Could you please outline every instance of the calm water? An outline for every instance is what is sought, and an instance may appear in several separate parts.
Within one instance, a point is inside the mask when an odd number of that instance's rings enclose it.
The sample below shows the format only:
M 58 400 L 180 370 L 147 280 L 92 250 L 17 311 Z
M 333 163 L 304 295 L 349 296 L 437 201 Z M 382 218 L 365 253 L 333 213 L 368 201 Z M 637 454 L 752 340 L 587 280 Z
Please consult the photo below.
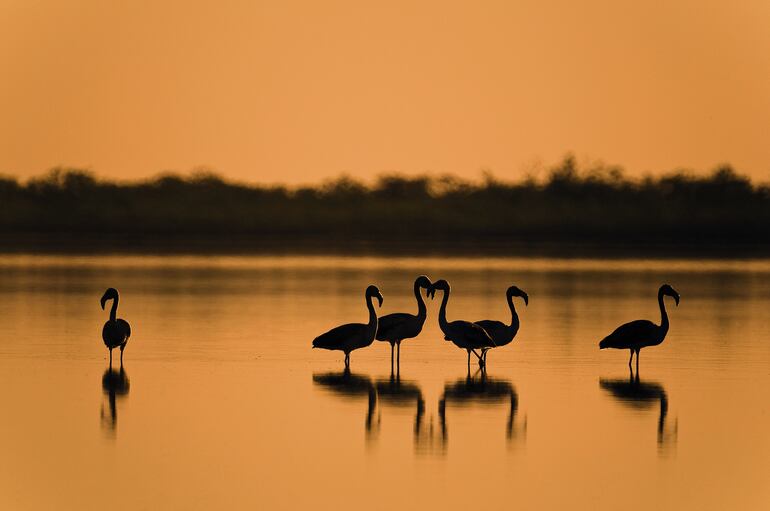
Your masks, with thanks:
M 76 257 L 0 256 L 0 509 L 299 509 L 303 508 L 416 509 L 767 509 L 770 505 L 770 261 L 345 258 L 303 257 Z M 465 353 L 444 340 L 437 327 L 438 300 L 428 303 L 428 319 L 421 337 L 403 342 L 400 379 L 390 378 L 389 345 L 379 343 L 351 354 L 352 375 L 342 374 L 342 353 L 309 349 L 312 337 L 338 324 L 366 319 L 363 292 L 368 283 L 378 284 L 385 298 L 381 313 L 416 310 L 411 283 L 420 272 L 452 283 L 449 319 L 509 319 L 504 293 L 511 282 L 530 293 L 529 308 L 518 302 L 522 326 L 514 344 L 490 353 L 488 374 L 466 373 Z M 660 319 L 655 295 L 661 282 L 671 283 L 683 296 L 679 308 L 668 302 L 672 328 L 663 346 L 642 350 L 640 383 L 629 382 L 626 351 L 597 350 L 598 340 L 622 322 L 639 318 Z M 124 372 L 110 372 L 100 332 L 107 315 L 98 305 L 102 292 L 111 285 L 121 290 L 119 316 L 131 322 L 133 334 L 126 350 Z

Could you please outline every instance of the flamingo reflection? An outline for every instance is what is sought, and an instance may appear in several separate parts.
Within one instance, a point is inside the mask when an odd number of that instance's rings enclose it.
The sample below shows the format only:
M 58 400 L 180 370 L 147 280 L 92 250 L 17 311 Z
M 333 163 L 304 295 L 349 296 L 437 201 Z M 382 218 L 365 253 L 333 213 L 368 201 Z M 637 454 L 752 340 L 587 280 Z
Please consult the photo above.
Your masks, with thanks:
M 390 378 L 386 379 L 381 379 L 376 382 L 376 387 L 380 412 L 384 408 L 390 407 L 399 408 L 404 408 L 415 407 L 415 416 L 413 430 L 414 434 L 415 446 L 418 450 L 423 436 L 424 425 L 425 403 L 422 392 L 419 386 L 414 382 L 403 380 L 397 375 L 391 374 Z
M 510 381 L 488 377 L 485 370 L 477 370 L 474 376 L 469 375 L 454 382 L 445 384 L 443 393 L 439 401 L 439 413 L 442 435 L 446 443 L 447 436 L 447 405 L 460 408 L 468 407 L 473 404 L 493 405 L 509 402 L 510 410 L 506 424 L 506 439 L 511 442 L 518 437 L 526 438 L 526 415 L 521 424 L 517 424 L 516 416 L 518 411 L 518 394 Z
M 110 412 L 108 417 L 105 413 L 104 404 L 102 404 L 101 414 L 102 426 L 114 432 L 117 426 L 117 400 L 128 395 L 130 387 L 130 382 L 127 374 L 122 365 L 118 371 L 111 366 L 106 369 L 102 377 L 102 388 L 104 393 L 108 398 Z
M 374 424 L 373 420 L 377 402 L 377 391 L 370 377 L 351 373 L 350 369 L 346 367 L 342 372 L 334 372 L 313 374 L 313 383 L 342 398 L 352 400 L 358 400 L 362 398 L 366 398 L 368 402 L 365 423 L 365 428 L 368 436 L 373 433 L 376 433 L 373 428 Z
M 659 413 L 657 431 L 657 441 L 659 448 L 664 448 L 670 443 L 676 443 L 677 435 L 677 427 L 675 422 L 674 430 L 670 433 L 666 432 L 665 424 L 668 413 L 668 398 L 664 387 L 659 383 L 648 381 L 640 381 L 638 374 L 630 373 L 629 378 L 613 379 L 600 378 L 600 387 L 608 392 L 617 400 L 627 406 L 640 410 L 651 409 L 655 403 L 659 403 Z

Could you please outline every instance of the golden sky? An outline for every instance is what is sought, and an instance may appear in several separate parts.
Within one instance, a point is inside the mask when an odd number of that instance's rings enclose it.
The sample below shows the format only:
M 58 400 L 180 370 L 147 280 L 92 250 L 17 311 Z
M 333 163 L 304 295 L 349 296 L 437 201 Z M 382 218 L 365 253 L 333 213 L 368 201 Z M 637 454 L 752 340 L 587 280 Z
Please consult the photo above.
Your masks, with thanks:
M 724 161 L 762 181 L 770 181 L 770 2 L 763 0 L 626 1 L 622 0 L 394 1 L 208 1 L 0 0 L 0 173 L 30 177 L 57 165 L 87 167 L 104 176 L 135 179 L 167 170 L 184 172 L 205 165 L 230 178 L 254 182 L 312 183 L 345 172 L 367 179 L 384 171 L 450 173 L 476 178 L 483 167 L 511 180 L 542 164 L 551 165 L 571 150 L 581 159 L 599 159 L 624 166 L 631 174 L 684 167 L 706 171 Z

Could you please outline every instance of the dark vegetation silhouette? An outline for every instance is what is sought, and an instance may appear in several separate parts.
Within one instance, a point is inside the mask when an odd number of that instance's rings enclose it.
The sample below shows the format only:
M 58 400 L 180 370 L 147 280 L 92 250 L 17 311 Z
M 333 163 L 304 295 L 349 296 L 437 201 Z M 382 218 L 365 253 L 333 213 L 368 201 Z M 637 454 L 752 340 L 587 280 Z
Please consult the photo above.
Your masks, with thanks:
M 383 175 L 371 187 L 347 176 L 313 187 L 253 186 L 229 182 L 211 173 L 199 173 L 186 177 L 168 174 L 147 181 L 118 183 L 99 179 L 87 171 L 60 168 L 24 183 L 0 176 L 0 237 L 6 245 L 22 238 L 71 240 L 109 237 L 113 242 L 131 244 L 144 239 L 156 239 L 168 243 L 188 239 L 239 240 L 258 244 L 270 239 L 297 242 L 318 237 L 377 243 L 392 240 L 402 243 L 446 241 L 456 247 L 458 239 L 476 246 L 478 240 L 487 243 L 569 242 L 580 244 L 599 242 L 604 245 L 664 243 L 717 244 L 729 241 L 770 245 L 770 185 L 757 185 L 725 164 L 705 177 L 681 171 L 655 177 L 629 179 L 620 168 L 600 165 L 581 169 L 569 155 L 542 180 L 531 178 L 516 182 L 502 182 L 488 173 L 482 182 L 472 182 L 453 177 Z

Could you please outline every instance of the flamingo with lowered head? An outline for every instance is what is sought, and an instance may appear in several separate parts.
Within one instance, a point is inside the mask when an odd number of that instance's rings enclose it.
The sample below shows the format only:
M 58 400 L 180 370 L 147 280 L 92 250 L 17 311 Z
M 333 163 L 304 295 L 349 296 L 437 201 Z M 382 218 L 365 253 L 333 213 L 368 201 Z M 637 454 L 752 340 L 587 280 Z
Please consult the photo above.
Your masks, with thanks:
M 371 284 L 365 291 L 365 299 L 369 313 L 369 323 L 352 323 L 339 326 L 315 338 L 312 343 L 312 347 L 330 350 L 339 350 L 345 352 L 345 368 L 349 367 L 351 351 L 371 345 L 375 338 L 378 326 L 378 318 L 371 299 L 376 297 L 381 307 L 383 298 L 378 288 Z
M 479 366 L 484 368 L 484 361 L 474 350 L 494 347 L 495 343 L 483 328 L 469 321 L 457 320 L 448 323 L 446 316 L 446 308 L 450 292 L 450 285 L 446 280 L 442 279 L 432 284 L 428 290 L 428 294 L 433 300 L 436 290 L 443 290 L 443 297 L 439 312 L 439 325 L 442 331 L 445 335 L 445 340 L 451 341 L 458 347 L 467 351 L 468 355 L 468 367 L 470 370 L 470 355 L 472 351 L 479 360 Z
M 519 318 L 512 300 L 514 296 L 523 298 L 525 305 L 528 305 L 528 297 L 527 293 L 517 287 L 512 285 L 507 289 L 506 294 L 507 302 L 511 312 L 511 322 L 509 326 L 500 321 L 492 320 L 484 320 L 476 321 L 475 324 L 481 326 L 493 340 L 496 347 L 504 346 L 512 342 L 519 329 L 520 323 Z M 489 348 L 482 348 L 482 357 L 486 365 L 486 356 Z
M 657 325 L 648 320 L 638 320 L 623 324 L 599 343 L 599 348 L 630 349 L 629 369 L 631 369 L 634 352 L 636 353 L 636 368 L 637 374 L 639 369 L 639 352 L 643 347 L 661 345 L 669 329 L 669 321 L 664 302 L 664 296 L 673 297 L 677 306 L 680 300 L 680 294 L 668 284 L 664 284 L 659 288 L 658 299 L 661 315 L 661 324 Z
M 104 310 L 106 302 L 111 299 L 113 300 L 112 306 L 110 312 L 109 320 L 103 326 L 102 336 L 104 343 L 109 350 L 110 358 L 110 367 L 112 363 L 112 350 L 119 347 L 121 355 L 120 358 L 122 366 L 123 358 L 123 352 L 131 333 L 130 325 L 124 320 L 116 317 L 117 310 L 119 299 L 119 295 L 117 290 L 113 288 L 108 288 L 105 292 L 100 301 L 102 309 Z
M 426 305 L 421 294 L 421 289 L 428 289 L 431 285 L 430 279 L 424 275 L 420 275 L 414 282 L 413 290 L 418 306 L 418 313 L 415 315 L 407 313 L 393 313 L 378 318 L 378 327 L 376 336 L 376 340 L 380 341 L 389 342 L 391 346 L 391 372 L 393 372 L 393 364 L 394 346 L 397 346 L 397 367 L 400 367 L 400 344 L 405 339 L 417 337 L 423 328 L 427 313 Z

